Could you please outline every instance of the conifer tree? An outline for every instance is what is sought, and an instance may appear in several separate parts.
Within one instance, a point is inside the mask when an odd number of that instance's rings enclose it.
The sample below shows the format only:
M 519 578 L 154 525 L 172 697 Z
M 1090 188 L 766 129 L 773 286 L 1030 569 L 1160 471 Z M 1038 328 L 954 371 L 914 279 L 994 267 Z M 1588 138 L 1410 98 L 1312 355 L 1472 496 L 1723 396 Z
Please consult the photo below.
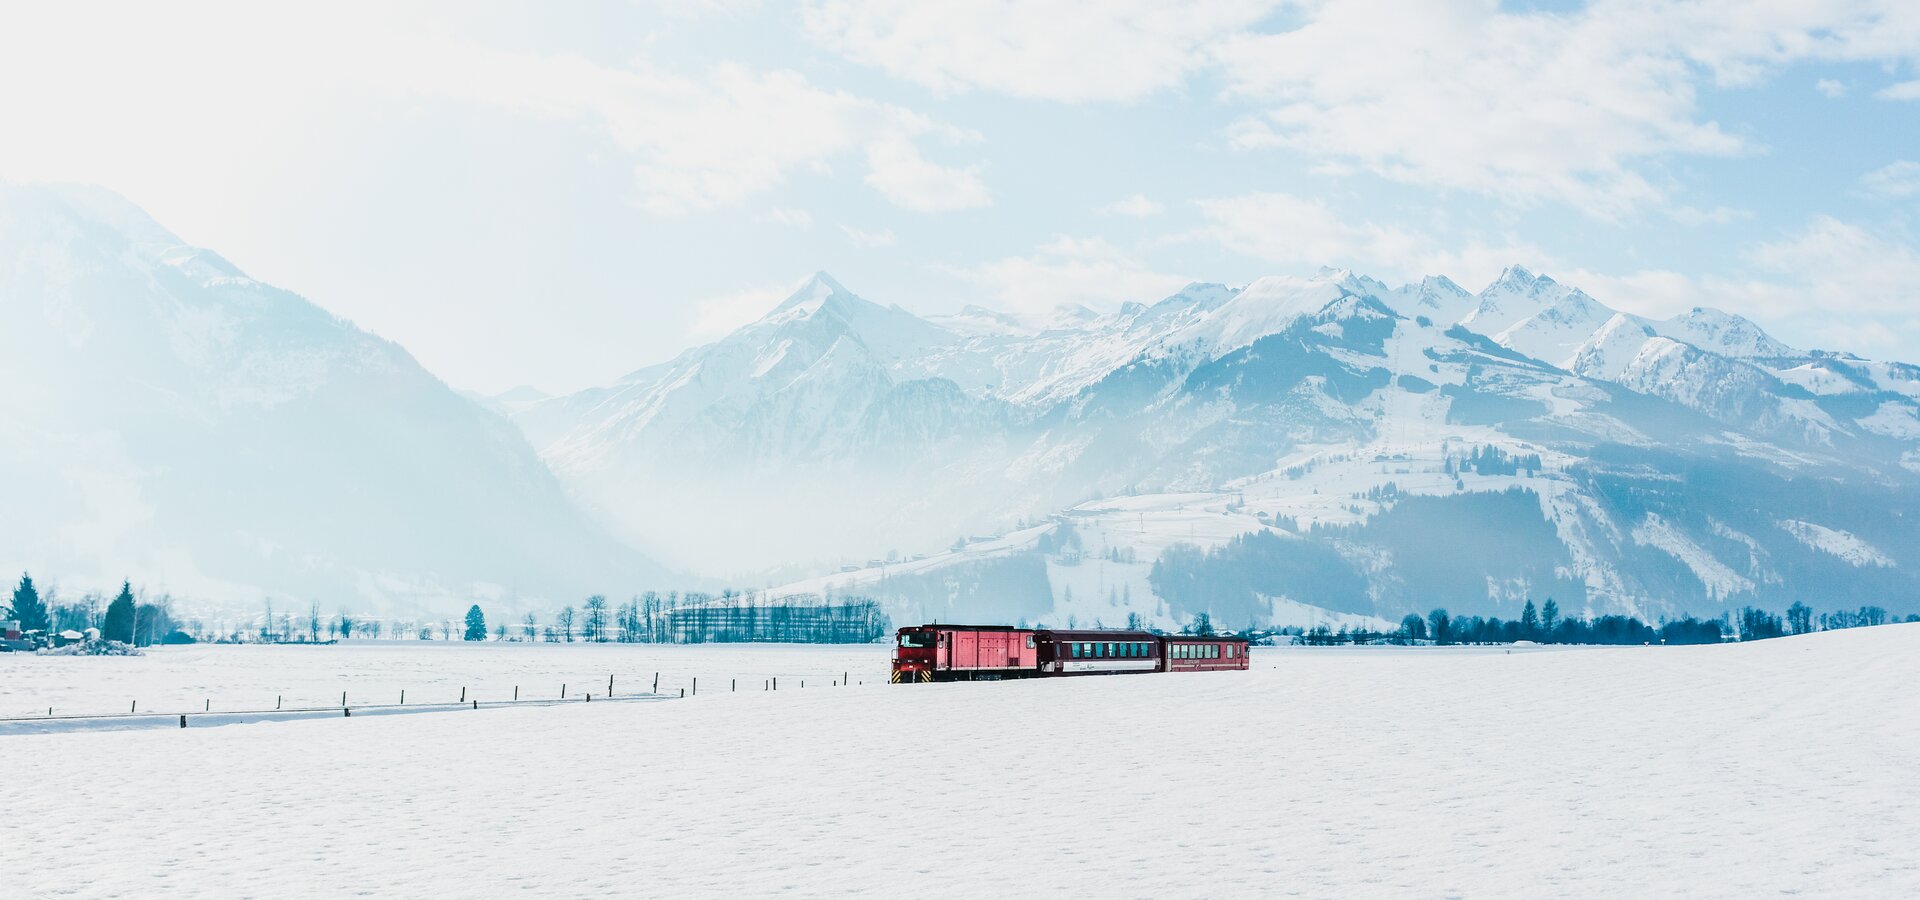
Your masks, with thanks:
M 483 612 L 478 605 L 474 603 L 466 614 L 464 640 L 469 641 L 484 641 L 487 637 L 487 630 Z
M 1524 605 L 1520 621 L 1521 638 L 1530 639 L 1534 638 L 1539 632 L 1540 622 L 1537 610 L 1532 600 L 1528 599 Z
M 108 606 L 103 623 L 102 637 L 107 640 L 118 641 L 131 644 L 134 640 L 135 618 L 135 603 L 130 587 L 130 582 L 123 581 L 122 590 Z
M 1545 602 L 1541 610 L 1541 626 L 1544 636 L 1551 639 L 1552 634 L 1558 627 L 1560 620 L 1560 613 L 1556 601 L 1550 596 Z
M 43 631 L 49 628 L 49 619 L 47 610 L 30 576 L 24 572 L 12 595 L 12 615 L 18 621 L 22 631 Z

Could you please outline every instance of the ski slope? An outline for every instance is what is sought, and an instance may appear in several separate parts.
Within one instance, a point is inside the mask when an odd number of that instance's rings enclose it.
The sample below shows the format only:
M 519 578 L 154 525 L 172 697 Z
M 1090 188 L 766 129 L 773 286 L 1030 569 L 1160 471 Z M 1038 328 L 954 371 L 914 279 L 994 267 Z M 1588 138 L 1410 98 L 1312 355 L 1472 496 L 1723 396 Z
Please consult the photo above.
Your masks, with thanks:
M 1920 627 L 1906 624 L 1723 647 L 1554 650 L 1267 650 L 1247 673 L 719 694 L 690 700 L 277 723 L 203 729 L 19 736 L 3 742 L 12 787 L 0 834 L 0 865 L 18 896 L 313 896 L 1131 896 L 1920 896 Z M 85 866 L 48 865 L 54 848 L 85 848 Z

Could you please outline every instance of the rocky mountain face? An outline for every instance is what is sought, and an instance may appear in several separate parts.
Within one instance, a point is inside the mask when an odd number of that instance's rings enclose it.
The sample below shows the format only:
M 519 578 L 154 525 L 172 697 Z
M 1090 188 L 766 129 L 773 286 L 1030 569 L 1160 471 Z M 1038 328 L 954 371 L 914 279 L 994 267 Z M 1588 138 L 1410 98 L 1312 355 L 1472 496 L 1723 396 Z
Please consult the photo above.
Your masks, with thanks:
M 902 618 L 997 618 L 1115 624 L 1133 615 L 1168 625 L 1204 609 L 1230 624 L 1388 618 L 1443 605 L 1458 613 L 1511 615 L 1529 597 L 1576 611 L 1713 614 L 1739 603 L 1914 606 L 1920 513 L 1920 368 L 1789 348 L 1741 317 L 1702 308 L 1666 321 L 1621 314 L 1579 290 L 1515 266 L 1477 294 L 1440 277 L 1397 288 L 1347 272 L 1259 280 L 1243 287 L 1196 284 L 1155 304 L 1020 317 L 974 307 L 926 318 L 861 299 L 822 273 L 767 317 L 718 342 L 594 391 L 527 404 L 515 416 L 561 479 L 641 548 L 716 576 L 775 575 L 776 592 L 877 594 Z
M 477 598 L 508 606 L 626 589 L 664 572 L 608 535 L 577 508 L 515 427 L 448 389 L 400 348 L 337 319 L 300 297 L 254 280 L 212 252 L 185 245 L 123 199 L 93 189 L 0 185 L 0 497 L 0 566 L 60 582 L 69 593 L 105 587 L 126 576 L 149 591 L 254 609 L 264 596 L 298 608 L 315 601 L 327 612 L 439 615 Z

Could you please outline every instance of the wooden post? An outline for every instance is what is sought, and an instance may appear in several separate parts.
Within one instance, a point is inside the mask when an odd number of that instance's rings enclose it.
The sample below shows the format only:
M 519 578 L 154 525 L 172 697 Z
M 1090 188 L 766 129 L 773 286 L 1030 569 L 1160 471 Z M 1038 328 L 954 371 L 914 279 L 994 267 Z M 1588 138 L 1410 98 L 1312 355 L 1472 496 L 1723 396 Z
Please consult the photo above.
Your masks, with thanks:
M 137 711 L 137 700 L 133 700 L 130 709 L 130 714 Z
M 692 693 L 697 695 L 697 677 L 692 677 Z
M 350 708 L 343 707 L 343 717 L 350 717 L 351 715 Z
M 477 711 L 477 699 L 472 702 L 472 708 Z
M 777 676 L 771 679 L 772 690 L 777 691 Z
M 609 676 L 608 683 L 607 696 L 610 697 L 613 695 L 614 683 L 614 677 L 611 673 Z
M 283 695 L 276 695 L 276 710 L 281 709 L 283 700 Z
M 462 702 L 466 702 L 466 687 L 463 685 L 460 700 Z
M 659 674 L 657 671 L 654 675 L 652 693 L 658 693 L 658 688 Z
M 405 691 L 403 688 L 400 692 L 400 696 L 399 701 L 400 705 L 404 705 L 405 699 Z
M 187 718 L 183 713 L 180 717 L 180 728 L 185 729 L 187 726 Z
M 731 680 L 730 685 L 730 692 L 737 692 L 737 678 Z
M 205 705 L 203 711 L 210 711 L 210 698 L 206 698 Z
M 343 690 L 341 702 L 344 709 L 346 705 L 347 701 L 347 692 Z
M 560 695 L 561 699 L 564 699 L 566 695 L 566 686 L 563 682 L 562 689 Z
M 680 692 L 680 698 L 684 699 L 686 696 L 686 689 L 681 687 Z
M 517 703 L 519 691 L 519 687 L 516 685 L 514 688 L 513 698 Z

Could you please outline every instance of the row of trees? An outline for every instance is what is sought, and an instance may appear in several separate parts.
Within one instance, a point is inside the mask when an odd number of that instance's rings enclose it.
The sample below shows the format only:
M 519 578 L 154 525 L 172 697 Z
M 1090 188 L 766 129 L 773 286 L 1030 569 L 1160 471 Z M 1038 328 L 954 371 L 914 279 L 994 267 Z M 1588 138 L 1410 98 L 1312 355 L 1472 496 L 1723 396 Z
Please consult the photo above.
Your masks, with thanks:
M 129 582 L 124 580 L 119 592 L 110 600 L 91 592 L 72 603 L 63 603 L 52 589 L 43 595 L 29 573 L 23 573 L 12 592 L 7 605 L 0 609 L 0 618 L 16 621 L 23 633 L 46 641 L 59 632 L 98 629 L 103 640 L 116 641 L 136 646 L 147 646 L 169 640 L 180 642 L 186 640 L 172 614 L 172 599 L 164 595 L 150 602 L 137 597 Z
M 799 600 L 767 598 L 752 592 L 726 591 L 719 595 L 646 593 L 614 608 L 601 594 L 589 597 L 580 608 L 563 607 L 543 626 L 537 614 L 529 611 L 515 627 L 500 622 L 490 634 L 483 608 L 474 603 L 466 614 L 463 638 L 469 641 L 493 640 L 565 642 L 622 643 L 796 642 L 801 643 L 855 643 L 879 640 L 891 627 L 877 602 L 869 598 Z
M 1434 609 L 1426 617 L 1409 613 L 1396 631 L 1376 633 L 1361 629 L 1344 629 L 1337 633 L 1323 626 L 1301 636 L 1308 643 L 1392 642 L 1397 643 L 1430 642 L 1444 644 L 1504 643 L 1524 640 L 1563 644 L 1706 644 L 1734 640 L 1757 640 L 1822 630 L 1880 625 L 1894 620 L 1883 608 L 1872 606 L 1814 616 L 1812 608 L 1796 601 L 1784 616 L 1751 606 L 1710 620 L 1687 616 L 1650 625 L 1633 616 L 1608 615 L 1590 618 L 1564 617 L 1551 597 L 1539 609 L 1528 599 L 1518 619 L 1453 617 L 1444 609 Z M 1920 622 L 1920 615 L 1908 615 L 1904 621 Z

